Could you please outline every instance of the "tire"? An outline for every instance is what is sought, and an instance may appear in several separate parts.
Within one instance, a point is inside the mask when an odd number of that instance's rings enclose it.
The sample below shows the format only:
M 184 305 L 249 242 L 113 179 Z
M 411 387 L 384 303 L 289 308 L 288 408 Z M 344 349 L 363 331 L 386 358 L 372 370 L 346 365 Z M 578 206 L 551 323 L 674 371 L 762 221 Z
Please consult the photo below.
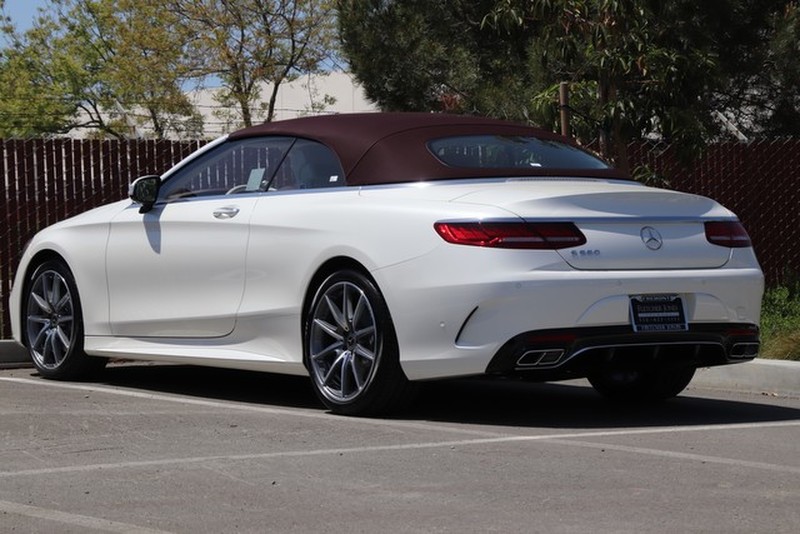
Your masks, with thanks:
M 655 367 L 642 369 L 631 368 L 609 369 L 588 376 L 589 381 L 596 391 L 610 400 L 622 402 L 636 401 L 641 402 L 656 402 L 675 397 L 686 388 L 694 376 L 695 368 L 689 367 L 668 368 L 662 367 Z
M 24 313 L 24 340 L 33 364 L 42 376 L 49 379 L 72 380 L 89 378 L 98 372 L 105 366 L 107 359 L 91 357 L 84 353 L 84 336 L 81 305 L 77 288 L 72 274 L 68 267 L 60 260 L 52 260 L 41 264 L 34 272 L 27 284 Z
M 395 332 L 385 300 L 371 280 L 361 273 L 353 270 L 341 270 L 327 277 L 318 287 L 305 319 L 304 330 L 304 361 L 311 378 L 314 391 L 325 406 L 334 413 L 365 416 L 390 412 L 400 407 L 409 396 L 409 383 L 399 364 L 399 350 Z

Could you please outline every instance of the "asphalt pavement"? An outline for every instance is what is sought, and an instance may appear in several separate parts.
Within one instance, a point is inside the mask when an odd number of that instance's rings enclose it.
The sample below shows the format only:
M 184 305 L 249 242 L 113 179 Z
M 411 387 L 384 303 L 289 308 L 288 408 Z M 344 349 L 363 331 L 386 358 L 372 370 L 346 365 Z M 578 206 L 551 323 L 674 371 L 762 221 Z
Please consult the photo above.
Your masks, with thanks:
M 691 385 L 679 398 L 654 406 L 626 406 L 605 402 L 583 381 L 554 384 L 464 380 L 425 384 L 416 402 L 399 417 L 378 419 L 340 417 L 325 412 L 312 393 L 307 378 L 182 366 L 131 363 L 111 365 L 96 383 L 66 383 L 41 379 L 31 368 L 0 370 L 0 532 L 97 532 L 343 532 L 427 533 L 544 532 L 551 533 L 796 532 L 800 519 L 800 396 L 715 390 Z

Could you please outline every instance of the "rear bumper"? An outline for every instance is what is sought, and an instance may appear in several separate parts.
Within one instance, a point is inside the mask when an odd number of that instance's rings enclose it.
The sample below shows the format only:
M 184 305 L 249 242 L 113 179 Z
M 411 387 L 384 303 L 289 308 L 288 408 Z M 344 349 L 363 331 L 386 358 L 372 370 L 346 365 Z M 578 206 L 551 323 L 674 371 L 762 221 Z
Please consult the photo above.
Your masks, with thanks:
M 751 323 L 703 323 L 690 325 L 686 332 L 634 333 L 629 326 L 597 327 L 531 331 L 513 337 L 498 350 L 487 367 L 486 373 L 493 375 L 514 375 L 537 380 L 551 380 L 584 377 L 604 369 L 634 367 L 638 368 L 657 367 L 707 367 L 749 361 L 757 356 L 759 347 L 759 328 Z

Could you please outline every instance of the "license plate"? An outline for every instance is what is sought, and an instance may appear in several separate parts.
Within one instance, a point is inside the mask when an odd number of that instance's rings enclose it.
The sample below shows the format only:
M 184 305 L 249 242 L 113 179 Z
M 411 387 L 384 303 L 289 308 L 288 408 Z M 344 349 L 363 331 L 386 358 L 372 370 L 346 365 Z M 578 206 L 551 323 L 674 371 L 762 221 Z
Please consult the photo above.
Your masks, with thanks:
M 630 306 L 632 327 L 635 332 L 650 332 L 683 331 L 688 330 L 685 311 L 681 298 L 676 295 L 635 295 L 630 297 Z

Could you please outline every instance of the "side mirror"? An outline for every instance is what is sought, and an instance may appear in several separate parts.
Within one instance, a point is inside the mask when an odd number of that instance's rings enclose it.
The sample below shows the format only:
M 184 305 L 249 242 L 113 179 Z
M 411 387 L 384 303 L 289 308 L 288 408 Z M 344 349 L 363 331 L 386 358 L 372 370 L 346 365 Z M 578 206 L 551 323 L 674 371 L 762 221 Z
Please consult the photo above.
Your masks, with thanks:
M 152 209 L 158 197 L 159 190 L 161 185 L 161 178 L 157 175 L 146 175 L 135 180 L 129 187 L 129 196 L 134 202 L 140 204 L 139 213 L 147 213 Z

